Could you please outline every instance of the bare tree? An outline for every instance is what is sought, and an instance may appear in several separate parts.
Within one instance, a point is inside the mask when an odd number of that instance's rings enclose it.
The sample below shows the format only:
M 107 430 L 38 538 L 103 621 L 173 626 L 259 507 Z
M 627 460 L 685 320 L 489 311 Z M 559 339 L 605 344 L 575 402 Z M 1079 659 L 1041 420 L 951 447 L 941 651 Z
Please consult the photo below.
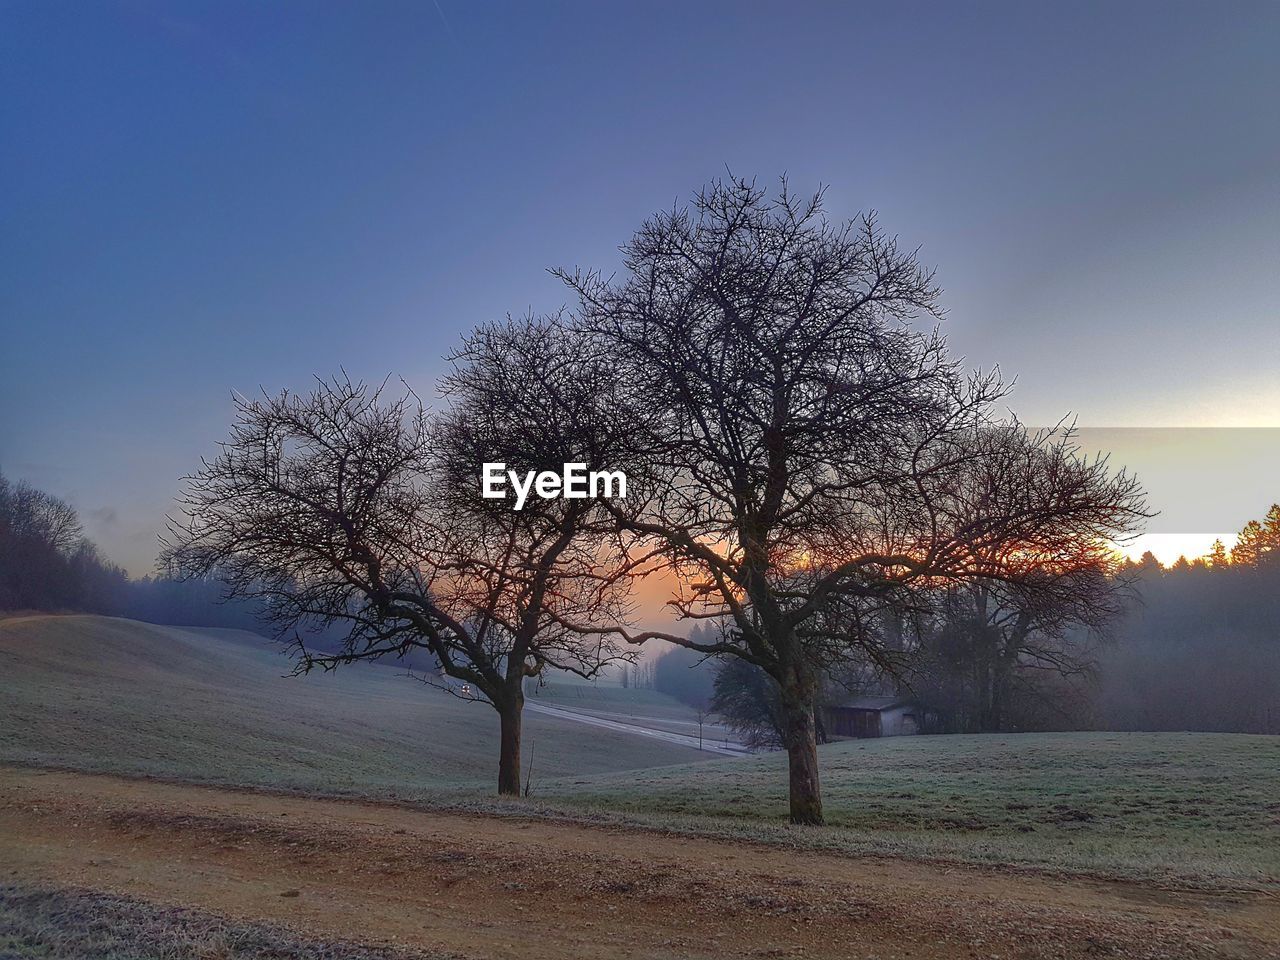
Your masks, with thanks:
M 784 746 L 785 722 L 781 708 L 778 684 L 759 667 L 740 657 L 725 658 L 717 665 L 713 697 L 710 706 L 745 745 L 753 749 L 777 749 Z
M 973 441 L 982 453 L 963 470 L 948 508 L 954 543 L 964 548 L 980 576 L 964 581 L 949 581 L 927 592 L 925 615 L 912 617 L 920 647 L 911 667 L 952 714 L 952 727 L 988 733 L 1004 729 L 1015 692 L 1034 697 L 1047 694 L 1049 680 L 1076 682 L 1092 677 L 1099 648 L 1131 599 L 1129 579 L 1123 573 L 1115 545 L 1099 535 L 1106 530 L 1118 537 L 1147 515 L 1139 485 L 1133 476 L 1109 471 L 1106 459 L 1085 457 L 1078 448 L 1073 427 L 1029 433 L 1015 423 L 986 429 Z M 1061 506 L 1057 511 L 1042 511 L 1011 537 L 1006 531 L 992 537 L 989 518 L 998 518 L 1003 527 L 1025 509 L 1023 502 Z
M 441 387 L 452 406 L 431 428 L 440 476 L 441 506 L 457 529 L 448 578 L 451 594 L 471 609 L 471 619 L 504 640 L 504 672 L 498 682 L 480 686 L 493 703 L 501 703 L 504 763 L 499 779 L 519 790 L 520 716 L 524 701 L 523 680 L 555 668 L 592 678 L 609 661 L 627 660 L 602 633 L 585 633 L 566 624 L 594 626 L 629 619 L 631 607 L 627 575 L 634 565 L 620 542 L 612 516 L 591 498 L 529 498 L 519 511 L 509 501 L 478 497 L 477 474 L 481 463 L 500 462 L 521 474 L 559 471 L 572 462 L 607 468 L 623 459 L 622 409 L 609 401 L 618 387 L 611 367 L 582 353 L 578 338 L 556 318 L 509 320 L 477 328 L 450 359 L 453 367 Z
M 184 576 L 218 576 L 232 597 L 260 598 L 282 633 L 293 632 L 300 671 L 427 650 L 440 669 L 425 680 L 490 703 L 500 716 L 499 792 L 519 795 L 523 679 L 554 667 L 590 676 L 615 653 L 599 635 L 571 633 L 560 623 L 626 619 L 625 597 L 615 586 L 626 559 L 609 566 L 609 541 L 593 524 L 594 501 L 546 501 L 522 511 L 480 498 L 480 458 L 501 452 L 514 464 L 560 455 L 566 437 L 576 436 L 573 460 L 590 454 L 589 418 L 582 410 L 576 433 L 562 420 L 543 420 L 536 411 L 554 403 L 544 392 L 575 389 L 582 371 L 569 362 L 574 352 L 554 325 L 531 322 L 487 327 L 465 341 L 444 387 L 453 405 L 432 421 L 408 389 L 395 396 L 343 379 L 319 383 L 311 393 L 240 401 L 230 438 L 188 483 L 181 518 L 173 521 L 162 560 Z M 338 624 L 346 637 L 338 652 L 313 651 L 303 640 L 300 628 Z M 494 451 L 493 445 L 517 434 L 524 447 Z M 499 398 L 489 391 L 498 383 L 506 392 Z
M 79 547 L 83 538 L 81 523 L 74 508 L 66 502 L 24 482 L 19 482 L 4 491 L 6 522 L 6 532 L 16 538 L 45 544 L 50 550 L 68 557 Z
M 821 195 L 799 200 L 785 186 L 773 200 L 751 182 L 733 180 L 701 191 L 690 210 L 676 210 L 650 218 L 623 249 L 626 273 L 616 280 L 581 272 L 559 274 L 579 295 L 584 327 L 616 358 L 629 387 L 643 479 L 640 499 L 615 512 L 620 524 L 659 553 L 683 586 L 670 603 L 682 618 L 725 618 L 733 629 L 713 643 L 661 632 L 621 633 L 634 643 L 658 637 L 711 654 L 735 655 L 761 668 L 778 684 L 789 765 L 791 820 L 807 824 L 822 823 L 814 705 L 820 667 L 862 647 L 874 652 L 881 642 L 869 629 L 878 611 L 915 583 L 999 574 L 965 546 L 979 529 L 987 547 L 1037 535 L 1042 521 L 1061 512 L 1100 539 L 1113 533 L 1110 519 L 1088 503 L 1052 502 L 1029 496 L 999 515 L 960 518 L 953 502 L 959 471 L 985 452 L 973 442 L 1004 388 L 995 374 L 964 375 L 936 330 L 917 331 L 907 321 L 940 315 L 934 278 L 871 218 L 835 225 L 823 217 Z
M 102 559 L 95 545 L 83 536 L 80 520 L 73 506 L 22 481 L 12 484 L 0 473 L 0 609 L 75 610 L 117 614 L 123 604 L 126 579 L 125 572 Z

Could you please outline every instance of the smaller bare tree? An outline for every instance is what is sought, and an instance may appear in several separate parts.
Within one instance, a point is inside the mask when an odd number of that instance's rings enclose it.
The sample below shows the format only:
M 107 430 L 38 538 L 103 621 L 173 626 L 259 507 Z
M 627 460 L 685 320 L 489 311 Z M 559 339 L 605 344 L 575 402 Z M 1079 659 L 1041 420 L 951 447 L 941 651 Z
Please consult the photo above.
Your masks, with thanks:
M 502 459 L 517 467 L 562 456 L 565 463 L 604 454 L 588 404 L 576 406 L 575 423 L 542 417 L 546 410 L 592 387 L 593 379 L 556 322 L 523 321 L 484 328 L 466 340 L 444 385 L 452 406 L 433 421 L 409 389 L 394 397 L 345 378 L 319 382 L 311 393 L 241 400 L 229 441 L 188 480 L 180 518 L 171 520 L 162 562 L 183 576 L 217 576 L 231 596 L 261 599 L 281 634 L 293 634 L 299 672 L 427 650 L 439 668 L 424 679 L 460 694 L 448 677 L 470 687 L 469 696 L 489 702 L 500 716 L 499 793 L 519 795 L 523 679 L 553 668 L 590 676 L 618 654 L 601 636 L 575 634 L 560 624 L 628 618 L 625 594 L 616 586 L 628 565 L 594 517 L 593 500 L 541 501 L 522 511 L 480 497 L 480 464 Z M 346 633 L 337 652 L 313 650 L 302 638 L 304 628 L 337 625 Z

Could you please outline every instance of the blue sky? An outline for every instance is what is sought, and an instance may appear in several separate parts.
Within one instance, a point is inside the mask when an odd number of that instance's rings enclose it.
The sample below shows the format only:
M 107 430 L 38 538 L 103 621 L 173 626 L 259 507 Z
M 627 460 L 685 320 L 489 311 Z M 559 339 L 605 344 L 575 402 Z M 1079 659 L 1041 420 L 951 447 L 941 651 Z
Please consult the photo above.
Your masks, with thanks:
M 728 168 L 768 180 L 786 171 L 797 189 L 828 185 L 828 210 L 842 218 L 869 208 L 939 271 L 955 351 L 1020 378 L 1012 406 L 1031 423 L 1073 412 L 1093 426 L 1280 426 L 1280 56 L 1280 4 L 730 4 L 194 3 L 0 2 L 0 6 L 0 324 L 0 469 L 73 500 L 106 552 L 137 574 L 150 569 L 158 529 L 184 474 L 227 432 L 231 390 L 297 388 L 340 367 L 367 379 L 399 374 L 426 392 L 460 331 L 504 313 L 557 308 L 567 297 L 545 270 L 557 264 L 616 269 L 617 247 L 643 219 Z M 1266 511 L 1248 497 L 1240 521 Z

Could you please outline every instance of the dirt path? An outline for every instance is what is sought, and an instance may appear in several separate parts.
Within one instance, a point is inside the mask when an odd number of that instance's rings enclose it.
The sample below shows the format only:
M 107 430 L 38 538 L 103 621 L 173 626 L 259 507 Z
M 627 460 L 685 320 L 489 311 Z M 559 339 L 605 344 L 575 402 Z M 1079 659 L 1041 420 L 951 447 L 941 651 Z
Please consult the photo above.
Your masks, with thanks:
M 839 857 L 625 830 L 409 810 L 384 805 L 281 797 L 98 776 L 0 767 L 0 881 L 87 888 L 215 911 L 233 918 L 285 923 L 311 935 L 403 944 L 485 958 L 850 957 L 871 958 L 1032 957 L 1280 957 L 1280 902 L 1271 894 L 1176 893 L 1132 884 L 1077 881 L 877 859 Z

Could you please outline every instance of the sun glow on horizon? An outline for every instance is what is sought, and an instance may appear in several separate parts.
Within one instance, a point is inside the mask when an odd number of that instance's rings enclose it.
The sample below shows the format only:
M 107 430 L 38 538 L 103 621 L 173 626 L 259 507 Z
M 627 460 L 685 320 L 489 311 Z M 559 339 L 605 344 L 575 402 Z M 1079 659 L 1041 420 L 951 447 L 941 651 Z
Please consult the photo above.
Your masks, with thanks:
M 1181 556 L 1190 561 L 1209 555 L 1215 540 L 1221 540 L 1229 554 L 1237 539 L 1236 533 L 1154 533 L 1141 535 L 1130 541 L 1117 547 L 1119 554 L 1137 562 L 1145 552 L 1151 552 L 1163 566 L 1172 566 Z

